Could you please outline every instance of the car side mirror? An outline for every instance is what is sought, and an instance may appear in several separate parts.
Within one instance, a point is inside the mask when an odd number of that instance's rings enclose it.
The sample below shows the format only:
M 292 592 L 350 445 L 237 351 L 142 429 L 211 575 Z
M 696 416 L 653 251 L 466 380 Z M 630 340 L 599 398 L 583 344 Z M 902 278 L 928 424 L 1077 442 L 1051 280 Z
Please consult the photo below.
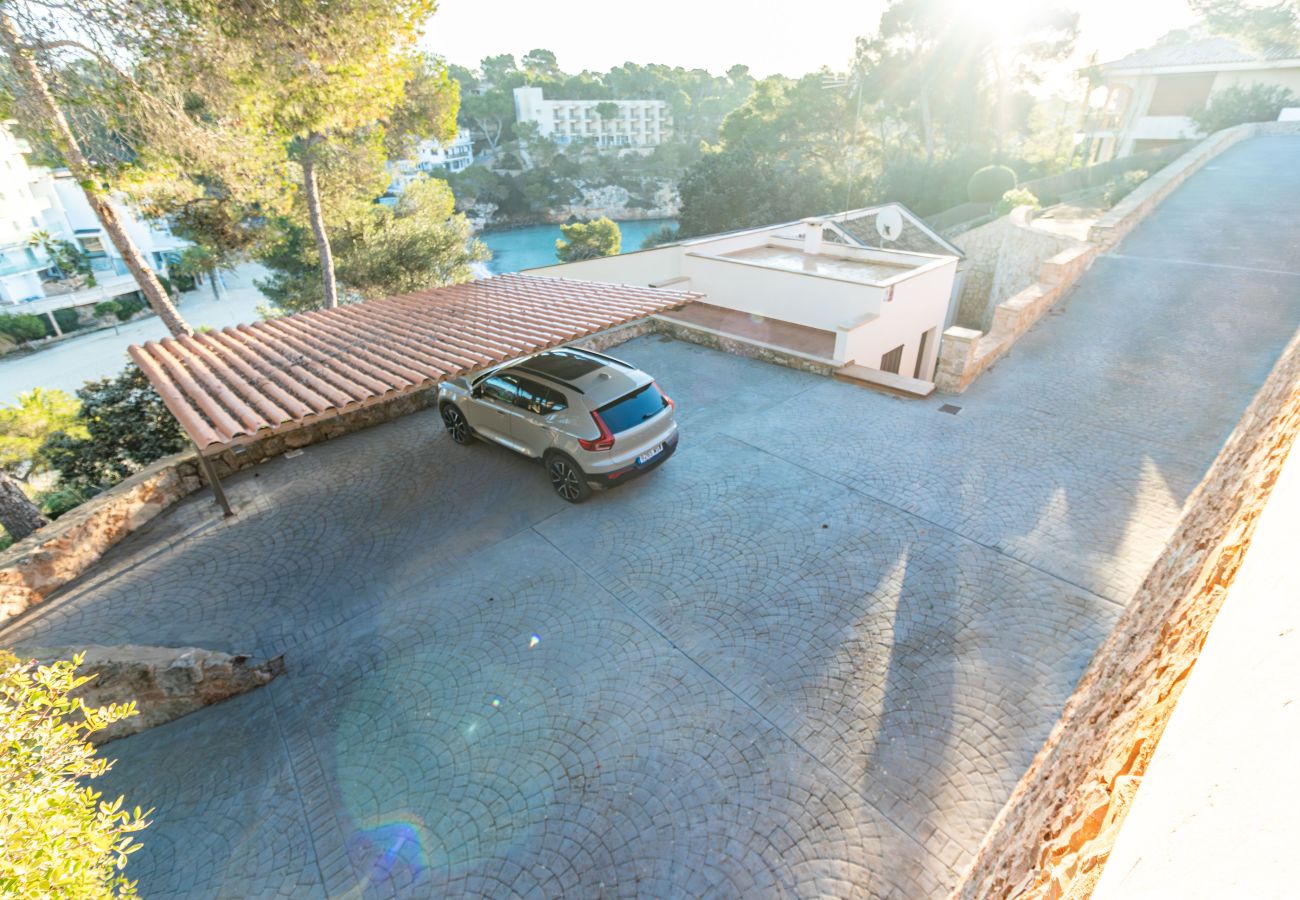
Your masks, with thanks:
M 481 398 L 483 394 L 483 390 L 481 386 L 475 386 L 471 391 L 471 397 L 475 399 Z

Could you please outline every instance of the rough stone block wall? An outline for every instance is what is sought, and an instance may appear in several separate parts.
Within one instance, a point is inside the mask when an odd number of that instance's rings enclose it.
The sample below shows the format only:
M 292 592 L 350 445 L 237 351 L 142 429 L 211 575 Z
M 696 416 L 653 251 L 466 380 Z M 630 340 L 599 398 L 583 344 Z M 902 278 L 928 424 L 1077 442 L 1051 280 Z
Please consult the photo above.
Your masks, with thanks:
M 284 671 L 282 658 L 254 664 L 247 656 L 197 648 L 175 648 L 129 645 L 39 649 L 24 654 L 46 664 L 85 653 L 77 674 L 94 677 L 74 693 L 91 708 L 136 701 L 137 715 L 118 721 L 91 736 L 92 743 L 101 744 L 163 724 L 207 706 L 266 684 Z
M 197 464 L 191 455 L 177 455 L 158 461 L 109 490 L 66 514 L 0 554 L 0 622 L 20 613 L 86 571 L 111 547 L 177 501 L 200 487 Z
M 960 299 L 956 322 L 963 327 L 985 330 L 989 328 L 994 310 L 999 304 L 1035 283 L 1045 262 L 1063 251 L 1080 246 L 1080 242 L 1064 236 L 1035 229 L 1028 225 L 1028 208 L 1021 209 L 951 239 L 967 254 L 968 268 Z
M 1083 898 L 1090 895 L 1201 647 L 1249 546 L 1256 522 L 1300 428 L 1300 336 L 1293 340 L 1187 504 L 1173 536 L 1115 628 L 1092 661 L 1050 735 L 982 843 L 953 898 Z

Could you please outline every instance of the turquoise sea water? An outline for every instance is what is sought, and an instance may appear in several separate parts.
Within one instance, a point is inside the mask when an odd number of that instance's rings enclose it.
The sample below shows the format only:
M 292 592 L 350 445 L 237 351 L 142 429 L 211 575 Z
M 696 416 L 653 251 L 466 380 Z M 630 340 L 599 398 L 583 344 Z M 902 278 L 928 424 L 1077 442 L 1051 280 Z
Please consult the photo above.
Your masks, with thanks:
M 486 232 L 478 236 L 491 250 L 494 258 L 487 263 L 488 270 L 494 274 L 513 272 L 556 263 L 555 241 L 562 237 L 559 226 L 547 224 L 508 230 Z M 650 219 L 617 222 L 620 228 L 622 252 L 640 250 L 642 240 L 665 224 L 674 224 L 672 219 Z

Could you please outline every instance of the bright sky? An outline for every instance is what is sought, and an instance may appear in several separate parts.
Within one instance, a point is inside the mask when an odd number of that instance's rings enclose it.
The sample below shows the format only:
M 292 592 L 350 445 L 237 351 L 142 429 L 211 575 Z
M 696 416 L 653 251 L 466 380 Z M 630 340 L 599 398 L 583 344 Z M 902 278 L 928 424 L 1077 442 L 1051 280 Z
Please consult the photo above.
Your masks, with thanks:
M 427 48 L 455 63 L 475 67 L 483 56 L 512 52 L 517 58 L 535 47 L 552 49 L 564 71 L 604 70 L 627 61 L 700 67 L 719 74 L 735 63 L 747 64 L 755 75 L 801 75 L 827 65 L 842 68 L 852 55 L 855 37 L 875 30 L 884 0 L 658 0 L 569 5 L 525 0 L 442 0 L 425 42 Z M 1095 50 L 1103 62 L 1151 44 L 1166 31 L 1187 26 L 1193 20 L 1185 0 L 1057 0 L 1081 12 L 1080 60 Z M 1025 8 L 1038 0 L 981 0 L 992 16 L 1000 9 Z

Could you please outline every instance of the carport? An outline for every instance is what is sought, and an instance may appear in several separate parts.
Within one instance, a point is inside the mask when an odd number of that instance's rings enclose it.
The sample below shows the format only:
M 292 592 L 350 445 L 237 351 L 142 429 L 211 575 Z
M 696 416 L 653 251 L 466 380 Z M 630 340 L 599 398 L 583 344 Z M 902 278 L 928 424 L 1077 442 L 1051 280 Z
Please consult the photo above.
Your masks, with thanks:
M 195 446 L 201 468 L 226 516 L 232 513 L 210 457 L 225 450 L 429 389 L 449 378 L 572 341 L 700 298 L 695 293 L 512 274 L 424 291 L 131 346 L 128 351 Z

